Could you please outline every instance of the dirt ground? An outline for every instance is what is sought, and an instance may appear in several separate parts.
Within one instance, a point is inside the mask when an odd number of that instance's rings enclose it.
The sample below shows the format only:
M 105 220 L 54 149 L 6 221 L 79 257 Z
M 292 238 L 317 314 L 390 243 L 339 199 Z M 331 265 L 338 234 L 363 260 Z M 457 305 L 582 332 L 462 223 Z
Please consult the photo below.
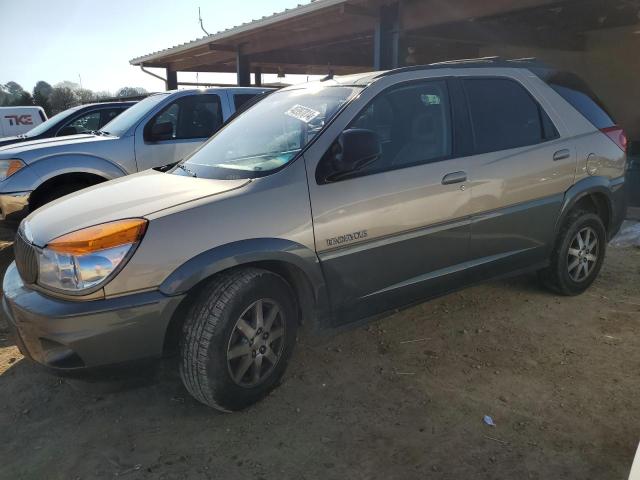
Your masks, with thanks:
M 611 248 L 600 278 L 587 294 L 574 298 L 559 298 L 539 289 L 534 278 L 527 276 L 468 289 L 337 335 L 318 338 L 302 335 L 282 386 L 261 403 L 240 414 L 220 414 L 192 400 L 182 386 L 171 361 L 163 363 L 156 375 L 114 392 L 111 385 L 84 385 L 50 376 L 22 358 L 0 322 L 0 478 L 5 479 L 186 479 L 627 479 L 640 434 L 640 248 Z M 7 243 L 0 257 L 5 265 L 11 255 Z M 494 418 L 494 428 L 483 423 L 485 414 Z

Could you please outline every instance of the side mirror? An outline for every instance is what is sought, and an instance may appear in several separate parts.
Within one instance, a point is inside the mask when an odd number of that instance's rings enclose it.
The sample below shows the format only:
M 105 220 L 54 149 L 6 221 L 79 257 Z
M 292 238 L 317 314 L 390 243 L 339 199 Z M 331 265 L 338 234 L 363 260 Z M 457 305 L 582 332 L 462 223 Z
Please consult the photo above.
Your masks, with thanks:
M 159 123 L 153 125 L 149 132 L 147 136 L 147 140 L 153 142 L 168 140 L 171 140 L 173 137 L 173 124 L 170 122 L 165 122 Z
M 331 148 L 330 152 L 332 156 L 332 171 L 327 178 L 328 181 L 335 181 L 367 167 L 380 158 L 382 154 L 382 148 L 380 139 L 377 133 L 373 131 L 365 129 L 350 129 L 343 132 Z

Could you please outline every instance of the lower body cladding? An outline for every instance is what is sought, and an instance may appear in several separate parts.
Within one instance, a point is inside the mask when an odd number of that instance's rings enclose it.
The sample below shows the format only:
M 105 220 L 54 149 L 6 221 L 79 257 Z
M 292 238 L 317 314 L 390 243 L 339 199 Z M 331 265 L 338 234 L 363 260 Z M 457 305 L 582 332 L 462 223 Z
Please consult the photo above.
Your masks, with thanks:
M 0 220 L 11 223 L 19 223 L 29 212 L 29 200 L 31 192 L 16 192 L 12 193 L 0 193 Z
M 166 330 L 174 312 L 184 296 L 168 297 L 157 291 L 140 293 L 109 299 L 76 302 L 52 298 L 25 287 L 13 263 L 6 272 L 3 285 L 2 309 L 10 328 L 15 335 L 18 346 L 23 354 L 44 366 L 62 373 L 115 366 L 143 360 L 156 359 L 162 356 Z

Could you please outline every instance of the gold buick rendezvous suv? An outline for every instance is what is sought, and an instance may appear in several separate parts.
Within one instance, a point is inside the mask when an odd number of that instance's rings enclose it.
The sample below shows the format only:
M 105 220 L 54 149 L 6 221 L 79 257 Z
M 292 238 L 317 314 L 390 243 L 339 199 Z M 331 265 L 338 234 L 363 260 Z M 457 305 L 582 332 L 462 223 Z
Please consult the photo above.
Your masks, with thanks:
M 578 77 L 531 62 L 477 59 L 348 76 L 286 88 L 274 93 L 239 115 L 193 154 L 177 164 L 100 184 L 58 200 L 29 215 L 21 224 L 15 243 L 16 260 L 4 277 L 3 308 L 24 355 L 57 372 L 72 372 L 155 358 L 179 351 L 181 376 L 188 391 L 201 402 L 222 410 L 238 410 L 259 400 L 278 384 L 292 355 L 300 322 L 329 329 L 427 299 L 487 279 L 528 270 L 538 271 L 542 282 L 560 295 L 583 293 L 599 273 L 608 240 L 616 233 L 624 217 L 625 136 L 590 89 Z

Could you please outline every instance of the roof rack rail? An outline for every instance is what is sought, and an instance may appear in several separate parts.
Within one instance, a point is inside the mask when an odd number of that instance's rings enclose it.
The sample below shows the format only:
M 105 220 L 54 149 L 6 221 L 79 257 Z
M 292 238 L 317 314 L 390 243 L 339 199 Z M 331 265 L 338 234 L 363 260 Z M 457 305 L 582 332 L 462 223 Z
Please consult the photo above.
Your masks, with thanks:
M 485 67 L 523 68 L 531 67 L 544 68 L 549 68 L 545 64 L 534 57 L 510 59 L 505 59 L 498 56 L 490 56 L 477 58 L 451 60 L 433 63 L 431 64 L 402 67 L 383 72 L 375 78 L 382 77 L 397 73 L 422 70 L 426 70 L 444 68 L 462 68 Z
M 489 57 L 484 57 L 464 59 L 457 59 L 438 62 L 428 64 L 429 66 L 448 65 L 452 65 L 472 63 L 491 63 L 502 60 L 500 56 L 487 56 Z

